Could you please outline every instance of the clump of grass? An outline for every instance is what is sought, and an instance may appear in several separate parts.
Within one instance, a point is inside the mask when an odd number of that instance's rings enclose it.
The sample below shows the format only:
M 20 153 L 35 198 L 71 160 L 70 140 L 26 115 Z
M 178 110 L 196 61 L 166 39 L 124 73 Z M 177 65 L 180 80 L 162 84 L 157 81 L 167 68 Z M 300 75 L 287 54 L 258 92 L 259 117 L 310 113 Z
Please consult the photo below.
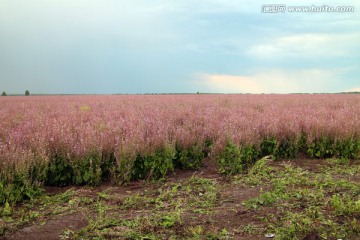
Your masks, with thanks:
M 272 168 L 272 174 L 266 176 L 272 187 L 269 191 L 263 191 L 258 197 L 250 199 L 244 202 L 245 207 L 261 212 L 263 208 L 272 208 L 277 213 L 267 215 L 264 220 L 267 222 L 269 231 L 275 233 L 277 239 L 302 239 L 312 235 L 326 239 L 331 238 L 342 238 L 346 237 L 351 239 L 359 233 L 357 225 L 360 214 L 359 210 L 360 202 L 358 196 L 360 192 L 360 186 L 344 179 L 337 180 L 332 178 L 330 174 L 339 167 L 332 165 L 323 169 L 319 172 L 310 172 L 287 164 L 280 168 Z M 345 175 L 351 174 L 351 172 L 347 173 L 344 171 Z

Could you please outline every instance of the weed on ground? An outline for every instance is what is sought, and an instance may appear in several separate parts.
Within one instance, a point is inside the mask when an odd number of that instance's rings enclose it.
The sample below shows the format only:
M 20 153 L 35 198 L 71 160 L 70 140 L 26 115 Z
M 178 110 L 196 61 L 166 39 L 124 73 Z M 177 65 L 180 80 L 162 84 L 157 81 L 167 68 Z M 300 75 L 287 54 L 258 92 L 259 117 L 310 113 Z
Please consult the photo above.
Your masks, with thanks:
M 200 170 L 189 177 L 187 172 L 185 177 L 181 178 L 181 171 L 177 176 L 159 181 L 138 181 L 125 186 L 104 185 L 96 187 L 56 188 L 55 192 L 49 187 L 45 194 L 16 206 L 6 205 L 1 209 L 0 234 L 4 239 L 172 239 L 266 239 L 266 236 L 275 239 L 360 239 L 360 164 L 346 159 L 276 161 L 269 158 L 263 158 L 255 163 L 249 170 L 238 175 L 227 177 L 217 174 L 208 175 Z

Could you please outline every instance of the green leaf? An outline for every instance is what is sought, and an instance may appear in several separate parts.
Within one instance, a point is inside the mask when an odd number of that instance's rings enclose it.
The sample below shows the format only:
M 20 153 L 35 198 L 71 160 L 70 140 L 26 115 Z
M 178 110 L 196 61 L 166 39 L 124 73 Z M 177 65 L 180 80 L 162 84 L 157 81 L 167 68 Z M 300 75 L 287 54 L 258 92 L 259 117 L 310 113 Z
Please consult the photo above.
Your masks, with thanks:
M 10 216 L 12 214 L 12 210 L 9 203 L 7 201 L 4 206 L 3 213 L 4 216 Z
M 86 171 L 83 176 L 84 182 L 87 183 L 88 183 L 91 177 L 91 173 L 87 171 Z

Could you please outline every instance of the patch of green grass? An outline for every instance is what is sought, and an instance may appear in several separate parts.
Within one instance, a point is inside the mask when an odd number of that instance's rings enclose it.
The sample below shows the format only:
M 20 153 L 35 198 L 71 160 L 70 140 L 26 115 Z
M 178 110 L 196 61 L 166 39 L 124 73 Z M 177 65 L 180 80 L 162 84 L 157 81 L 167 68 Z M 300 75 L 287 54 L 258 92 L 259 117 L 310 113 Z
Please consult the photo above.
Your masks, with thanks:
M 333 164 L 324 168 L 319 172 L 311 172 L 288 164 L 284 164 L 282 168 L 278 168 L 267 178 L 272 186 L 269 191 L 263 192 L 258 197 L 250 199 L 244 202 L 245 207 L 262 213 L 262 208 L 266 207 L 277 214 L 268 214 L 264 219 L 268 226 L 269 231 L 276 233 L 276 239 L 302 239 L 311 235 L 320 237 L 324 239 L 335 238 L 347 238 L 351 239 L 359 233 L 360 201 L 359 197 L 360 191 L 359 185 L 344 179 L 335 179 L 331 175 L 339 169 L 339 165 Z M 263 173 L 258 171 L 254 176 L 262 179 Z M 353 171 L 348 169 L 342 172 L 348 174 Z M 262 169 L 267 169 L 263 165 Z
M 352 163 L 349 159 L 345 158 L 342 158 L 338 159 L 328 159 L 328 166 L 324 167 L 323 171 L 325 171 L 329 173 L 330 174 L 335 175 L 335 174 L 343 177 L 348 176 L 354 176 L 358 174 L 360 174 L 360 165 L 356 162 Z
M 70 238 L 79 239 L 109 239 L 113 238 L 130 239 L 202 239 L 217 239 L 225 239 L 228 234 L 224 229 L 217 231 L 212 231 L 199 227 L 192 228 L 183 223 L 184 214 L 200 211 L 200 215 L 205 212 L 210 212 L 212 208 L 218 204 L 219 198 L 219 194 L 218 183 L 214 180 L 193 176 L 191 178 L 177 182 L 169 182 L 161 185 L 153 190 L 147 190 L 133 194 L 122 199 L 117 208 L 106 209 L 102 206 L 97 207 L 98 210 L 94 218 L 90 220 L 88 226 L 78 231 L 71 234 Z M 100 193 L 101 199 L 108 199 L 109 197 L 102 193 Z M 63 235 L 68 235 L 68 232 L 64 232 Z M 106 203 L 101 201 L 101 205 Z M 159 186 L 159 183 L 154 184 Z
M 240 174 L 233 177 L 233 182 L 237 184 L 241 184 L 245 186 L 258 186 L 262 185 L 267 182 L 272 178 L 275 171 L 273 167 L 269 166 L 269 162 L 271 161 L 271 157 L 264 157 L 256 162 L 249 170 L 248 172 L 244 174 Z
M 55 215 L 69 214 L 78 211 L 82 211 L 92 206 L 96 201 L 92 198 L 83 196 L 73 189 L 70 189 L 65 192 L 53 195 L 48 195 L 44 194 L 29 201 L 24 202 L 23 204 L 15 207 L 5 206 L 1 214 L 0 229 L 0 236 L 5 234 L 7 232 L 12 232 L 26 225 L 34 223 L 42 225 L 50 218 Z
M 146 191 L 142 194 L 138 193 L 134 195 L 125 198 L 121 207 L 123 209 L 147 209 L 154 206 L 157 209 L 174 209 L 181 206 L 186 205 L 187 207 L 200 208 L 212 207 L 217 202 L 219 194 L 217 187 L 217 183 L 213 180 L 202 178 L 193 177 L 179 183 L 166 183 L 161 187 L 154 191 Z
M 321 168 L 305 170 L 290 163 L 273 162 L 270 158 L 263 158 L 240 174 L 220 181 L 194 176 L 188 179 L 174 182 L 158 182 L 146 183 L 146 189 L 123 195 L 107 189 L 89 195 L 73 189 L 54 195 L 44 195 L 16 207 L 4 205 L 1 210 L 0 235 L 30 223 L 43 224 L 54 215 L 62 215 L 74 212 L 86 212 L 89 221 L 87 226 L 79 230 L 64 229 L 60 237 L 64 239 L 229 239 L 251 235 L 264 237 L 264 233 L 275 233 L 275 239 L 304 239 L 312 237 L 326 239 L 360 239 L 360 186 L 355 181 L 360 168 L 357 164 L 343 160 L 330 160 Z M 233 196 L 231 191 L 248 191 L 253 197 L 242 202 Z M 242 211 L 246 221 L 242 221 Z M 232 223 L 238 219 L 239 225 Z M 259 187 L 261 192 L 256 196 Z
M 337 194 L 334 194 L 331 200 L 331 203 L 334 209 L 336 214 L 344 216 L 356 216 L 360 217 L 360 197 L 358 196 L 355 197 L 350 195 L 346 193 L 345 193 L 341 195 Z
M 248 208 L 257 209 L 261 207 L 262 206 L 270 206 L 274 203 L 280 198 L 278 195 L 278 194 L 271 192 L 264 192 L 258 197 L 246 201 L 244 205 Z

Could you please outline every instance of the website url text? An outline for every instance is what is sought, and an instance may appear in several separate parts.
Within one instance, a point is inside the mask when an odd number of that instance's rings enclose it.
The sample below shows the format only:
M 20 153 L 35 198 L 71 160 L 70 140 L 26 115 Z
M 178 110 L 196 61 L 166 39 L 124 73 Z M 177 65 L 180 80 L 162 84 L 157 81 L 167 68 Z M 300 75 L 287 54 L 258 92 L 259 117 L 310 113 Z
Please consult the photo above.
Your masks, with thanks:
M 287 12 L 292 13 L 300 13 L 298 12 L 305 13 L 350 13 L 355 11 L 355 7 L 353 6 L 341 6 L 319 5 L 312 5 L 292 6 L 288 6 L 284 4 L 263 4 L 261 8 L 261 12 L 264 13 L 283 13 Z

